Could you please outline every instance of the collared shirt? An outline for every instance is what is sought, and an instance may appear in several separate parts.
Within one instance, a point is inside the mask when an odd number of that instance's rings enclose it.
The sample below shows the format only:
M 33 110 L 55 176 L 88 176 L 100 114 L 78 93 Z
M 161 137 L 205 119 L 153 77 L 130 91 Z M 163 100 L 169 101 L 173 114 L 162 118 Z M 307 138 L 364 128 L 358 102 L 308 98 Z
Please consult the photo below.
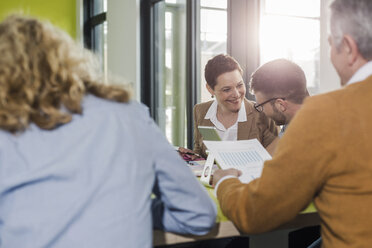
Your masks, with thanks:
M 350 79 L 347 83 L 346 85 L 348 85 L 354 83 L 359 82 L 364 80 L 371 75 L 372 75 L 372 61 L 369 61 L 360 68 L 357 71 Z
M 217 116 L 217 109 L 218 105 L 217 100 L 215 100 L 210 107 L 205 117 L 205 119 L 210 119 L 211 121 L 215 126 L 221 138 L 221 140 L 229 140 L 233 141 L 237 140 L 237 132 L 238 122 L 243 122 L 247 120 L 245 106 L 244 102 L 242 102 L 241 107 L 238 113 L 238 117 L 237 121 L 234 125 L 227 129 L 223 126 L 223 124 L 218 121 Z M 221 179 L 217 184 L 215 187 L 215 194 L 216 194 L 218 187 L 219 184 L 223 181 L 229 178 L 234 178 L 236 177 L 229 175 L 231 176 L 226 176 Z
M 244 101 L 242 102 L 241 107 L 238 113 L 238 118 L 236 122 L 232 126 L 227 129 L 224 126 L 217 118 L 217 112 L 218 104 L 217 100 L 214 100 L 214 101 L 208 110 L 205 116 L 205 119 L 209 119 L 213 123 L 216 128 L 217 132 L 222 140 L 225 141 L 237 141 L 238 122 L 242 122 L 247 121 L 245 106 Z
M 153 226 L 174 232 L 204 234 L 215 224 L 216 210 L 215 204 L 187 166 L 167 140 L 149 115 L 147 109 L 141 104 L 134 102 L 122 104 L 88 95 L 83 100 L 83 115 L 74 114 L 71 122 L 52 130 L 43 130 L 32 124 L 25 132 L 14 135 L 0 129 L 0 246 L 9 248 L 58 247 L 108 247 L 112 248 L 127 247 L 149 248 L 153 246 Z M 152 192 L 156 197 L 151 200 Z
M 280 139 L 284 134 L 288 124 L 284 124 L 286 125 L 283 125 L 280 132 L 278 136 L 279 136 Z

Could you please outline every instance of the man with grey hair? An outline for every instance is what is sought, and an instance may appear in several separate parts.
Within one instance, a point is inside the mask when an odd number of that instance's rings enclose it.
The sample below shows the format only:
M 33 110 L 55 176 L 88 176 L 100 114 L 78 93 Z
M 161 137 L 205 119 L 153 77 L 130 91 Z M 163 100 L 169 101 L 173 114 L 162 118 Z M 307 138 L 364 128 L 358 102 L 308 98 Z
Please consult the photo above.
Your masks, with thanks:
M 372 98 L 372 34 L 371 30 L 372 20 L 372 0 L 335 0 L 331 5 L 331 35 L 329 39 L 331 47 L 331 60 L 341 79 L 342 88 L 336 91 L 307 98 L 281 139 L 272 160 L 265 162 L 261 177 L 247 184 L 243 184 L 236 178 L 242 172 L 232 169 L 215 171 L 213 181 L 222 212 L 244 233 L 257 233 L 269 231 L 291 220 L 302 210 L 313 201 L 321 219 L 322 247 L 372 247 L 372 213 L 369 208 L 372 204 L 372 106 L 370 102 Z

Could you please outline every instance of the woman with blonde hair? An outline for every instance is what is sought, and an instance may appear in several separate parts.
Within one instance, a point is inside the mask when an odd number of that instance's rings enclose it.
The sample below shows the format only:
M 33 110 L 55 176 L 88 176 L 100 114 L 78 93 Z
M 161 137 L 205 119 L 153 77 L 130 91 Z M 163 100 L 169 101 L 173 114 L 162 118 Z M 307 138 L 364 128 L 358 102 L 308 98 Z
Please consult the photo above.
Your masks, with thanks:
M 104 85 L 94 56 L 79 46 L 66 34 L 49 23 L 33 18 L 14 15 L 5 19 L 0 25 L 0 247 L 152 247 L 152 227 L 183 233 L 204 234 L 214 225 L 216 209 L 214 204 L 186 166 L 166 140 L 149 116 L 145 107 L 130 99 L 130 92 L 122 88 Z

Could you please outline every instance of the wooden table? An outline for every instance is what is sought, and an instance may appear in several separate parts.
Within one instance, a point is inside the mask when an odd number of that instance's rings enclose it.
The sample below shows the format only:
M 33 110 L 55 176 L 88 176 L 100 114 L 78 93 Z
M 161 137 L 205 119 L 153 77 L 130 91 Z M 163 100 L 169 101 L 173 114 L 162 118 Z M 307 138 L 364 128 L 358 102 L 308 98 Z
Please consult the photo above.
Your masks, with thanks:
M 208 234 L 200 236 L 190 235 L 184 235 L 166 232 L 158 230 L 154 230 L 153 235 L 153 242 L 154 246 L 191 242 L 202 240 L 221 238 L 240 236 L 249 236 L 249 247 L 254 248 L 269 247 L 284 248 L 288 247 L 288 233 L 294 230 L 305 227 L 319 225 L 320 223 L 320 218 L 313 204 L 312 204 L 291 221 L 281 226 L 273 231 L 257 235 L 249 235 L 239 232 L 232 222 L 224 216 L 219 206 L 218 202 L 213 193 L 213 189 L 207 189 L 212 199 L 216 200 L 218 211 L 216 225 Z

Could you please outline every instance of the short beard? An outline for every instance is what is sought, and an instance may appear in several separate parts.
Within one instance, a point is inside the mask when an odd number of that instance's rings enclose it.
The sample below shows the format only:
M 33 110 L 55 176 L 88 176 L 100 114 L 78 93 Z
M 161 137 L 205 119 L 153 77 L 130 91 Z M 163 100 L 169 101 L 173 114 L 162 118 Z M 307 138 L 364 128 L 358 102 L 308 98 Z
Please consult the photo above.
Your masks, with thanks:
M 285 115 L 277 109 L 275 105 L 274 104 L 272 105 L 274 113 L 272 117 L 271 117 L 274 121 L 276 124 L 277 125 L 279 126 L 287 124 L 287 120 Z

